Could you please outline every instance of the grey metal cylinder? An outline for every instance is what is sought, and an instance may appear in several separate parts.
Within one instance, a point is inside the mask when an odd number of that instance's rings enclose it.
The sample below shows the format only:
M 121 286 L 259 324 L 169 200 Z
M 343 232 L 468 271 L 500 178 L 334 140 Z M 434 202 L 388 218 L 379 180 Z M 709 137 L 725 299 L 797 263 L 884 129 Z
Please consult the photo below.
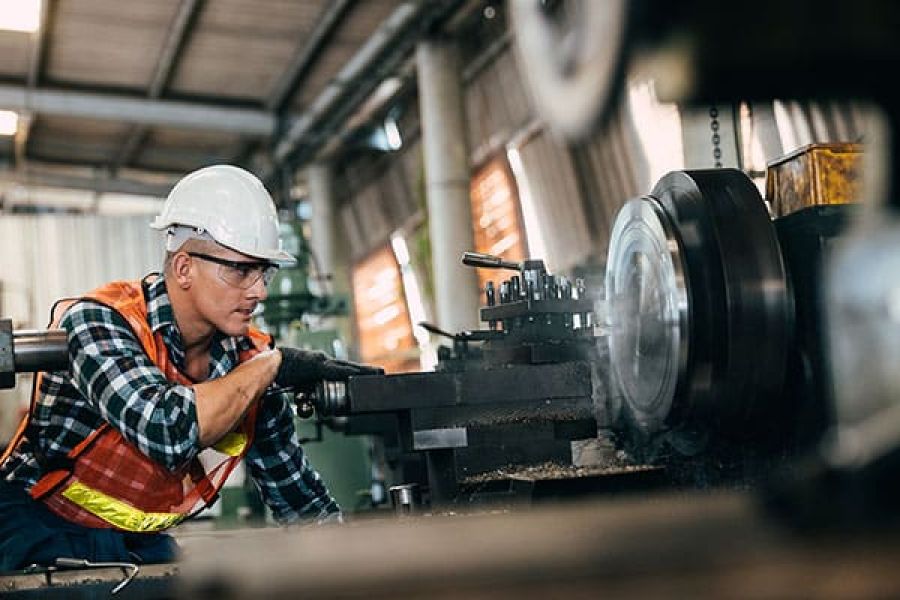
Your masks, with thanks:
M 324 418 L 338 416 L 343 416 L 349 414 L 350 406 L 346 381 L 321 381 L 316 387 L 313 400 L 316 410 L 320 417 Z
M 389 490 L 393 507 L 398 516 L 403 516 L 416 513 L 421 502 L 420 490 L 418 484 L 412 483 L 410 484 L 404 484 L 390 487 Z
M 330 293 L 338 295 L 349 295 L 351 290 L 351 259 L 348 241 L 340 224 L 334 187 L 334 169 L 332 164 L 325 162 L 317 162 L 308 167 L 306 171 L 309 193 L 309 198 L 312 209 L 310 235 L 310 244 L 320 276 L 329 275 L 330 280 L 328 285 L 318 287 L 318 293 Z M 349 318 L 341 317 L 331 317 L 330 322 L 339 330 L 342 341 L 347 342 L 353 338 L 352 322 L 354 306 L 352 302 L 347 305 L 351 312 Z
M 460 264 L 461 253 L 474 249 L 473 226 L 469 193 L 470 180 L 469 158 L 457 43 L 447 40 L 430 39 L 419 43 L 417 50 L 417 68 L 426 182 L 426 200 L 428 210 L 437 323 L 442 329 L 453 332 L 472 329 L 478 327 L 479 290 L 475 271 Z
M 67 335 L 65 330 L 57 329 L 53 330 L 18 330 L 13 333 L 13 348 L 15 371 L 20 372 L 51 371 L 68 369 L 69 361 L 68 356 Z
M 338 219 L 333 177 L 333 166 L 325 163 L 316 163 L 308 167 L 306 171 L 309 189 L 309 197 L 312 209 L 310 243 L 322 273 L 331 275 L 330 291 L 337 293 L 347 293 L 350 287 L 349 263 L 350 265 L 349 246 L 341 232 L 341 228 Z

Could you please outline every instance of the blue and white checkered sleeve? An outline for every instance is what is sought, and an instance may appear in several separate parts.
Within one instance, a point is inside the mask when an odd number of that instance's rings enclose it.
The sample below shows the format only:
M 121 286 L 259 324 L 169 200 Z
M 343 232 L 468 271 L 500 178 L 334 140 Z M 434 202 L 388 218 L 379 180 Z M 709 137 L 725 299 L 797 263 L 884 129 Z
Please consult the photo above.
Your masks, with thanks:
M 169 382 L 148 356 L 126 321 L 111 308 L 89 301 L 81 301 L 72 306 L 61 321 L 61 325 L 68 333 L 72 383 L 87 401 L 99 411 L 102 417 L 147 456 L 168 469 L 175 469 L 194 457 L 200 451 L 199 432 L 193 388 Z
M 318 473 L 312 468 L 299 443 L 296 432 L 290 395 L 282 393 L 264 398 L 257 418 L 254 442 L 246 458 L 250 473 L 260 490 L 276 521 L 284 525 L 309 521 L 323 522 L 332 520 L 332 516 L 340 514 L 340 507 L 331 496 Z

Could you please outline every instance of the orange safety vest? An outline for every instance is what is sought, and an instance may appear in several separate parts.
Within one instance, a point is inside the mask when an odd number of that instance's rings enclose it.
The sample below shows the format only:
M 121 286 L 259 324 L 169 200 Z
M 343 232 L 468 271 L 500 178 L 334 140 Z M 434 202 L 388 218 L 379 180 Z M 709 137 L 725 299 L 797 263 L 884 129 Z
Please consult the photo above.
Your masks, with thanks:
M 72 522 L 93 528 L 111 528 L 134 532 L 158 532 L 171 527 L 212 504 L 229 475 L 251 447 L 258 406 L 255 402 L 239 425 L 211 447 L 203 449 L 199 455 L 175 471 L 168 470 L 141 452 L 106 421 L 67 454 L 71 466 L 46 472 L 30 490 L 31 497 L 44 502 L 51 511 Z M 110 283 L 81 298 L 96 301 L 118 312 L 129 324 L 147 354 L 169 381 L 187 386 L 194 385 L 171 361 L 160 334 L 154 335 L 147 321 L 147 308 L 140 281 Z M 241 353 L 239 359 L 243 362 L 271 345 L 271 337 L 252 327 L 248 333 L 254 348 Z M 31 418 L 43 374 L 38 372 L 33 392 L 32 408 L 23 420 L 1 464 L 21 440 Z M 78 300 L 70 300 L 64 306 L 65 310 Z

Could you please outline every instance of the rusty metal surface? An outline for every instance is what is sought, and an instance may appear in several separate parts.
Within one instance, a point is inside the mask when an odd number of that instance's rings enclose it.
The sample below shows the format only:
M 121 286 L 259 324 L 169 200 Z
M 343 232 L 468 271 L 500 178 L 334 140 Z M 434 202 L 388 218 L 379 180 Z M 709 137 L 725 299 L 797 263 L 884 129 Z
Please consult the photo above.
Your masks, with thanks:
M 810 206 L 832 204 L 847 204 L 861 201 L 860 192 L 862 180 L 862 148 L 861 144 L 841 143 L 809 144 L 768 164 L 766 175 L 766 199 L 770 204 L 774 217 L 784 216 Z

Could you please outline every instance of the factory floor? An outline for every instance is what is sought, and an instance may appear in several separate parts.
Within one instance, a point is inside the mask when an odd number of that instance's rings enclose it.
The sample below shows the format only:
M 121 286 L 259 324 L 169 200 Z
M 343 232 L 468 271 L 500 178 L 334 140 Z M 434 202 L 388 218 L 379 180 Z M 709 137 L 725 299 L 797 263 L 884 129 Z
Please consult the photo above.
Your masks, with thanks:
M 201 523 L 179 529 L 178 537 L 185 554 L 180 564 L 143 567 L 140 575 L 119 597 L 247 598 L 298 597 L 436 598 L 757 597 L 895 597 L 900 586 L 896 565 L 900 563 L 900 531 L 802 532 L 771 516 L 750 493 L 709 492 L 666 494 L 541 506 L 516 511 L 496 510 L 450 511 L 399 518 L 389 513 L 349 520 L 344 526 L 218 530 Z M 122 575 L 111 571 L 108 588 Z M 79 597 L 72 586 L 64 597 Z

